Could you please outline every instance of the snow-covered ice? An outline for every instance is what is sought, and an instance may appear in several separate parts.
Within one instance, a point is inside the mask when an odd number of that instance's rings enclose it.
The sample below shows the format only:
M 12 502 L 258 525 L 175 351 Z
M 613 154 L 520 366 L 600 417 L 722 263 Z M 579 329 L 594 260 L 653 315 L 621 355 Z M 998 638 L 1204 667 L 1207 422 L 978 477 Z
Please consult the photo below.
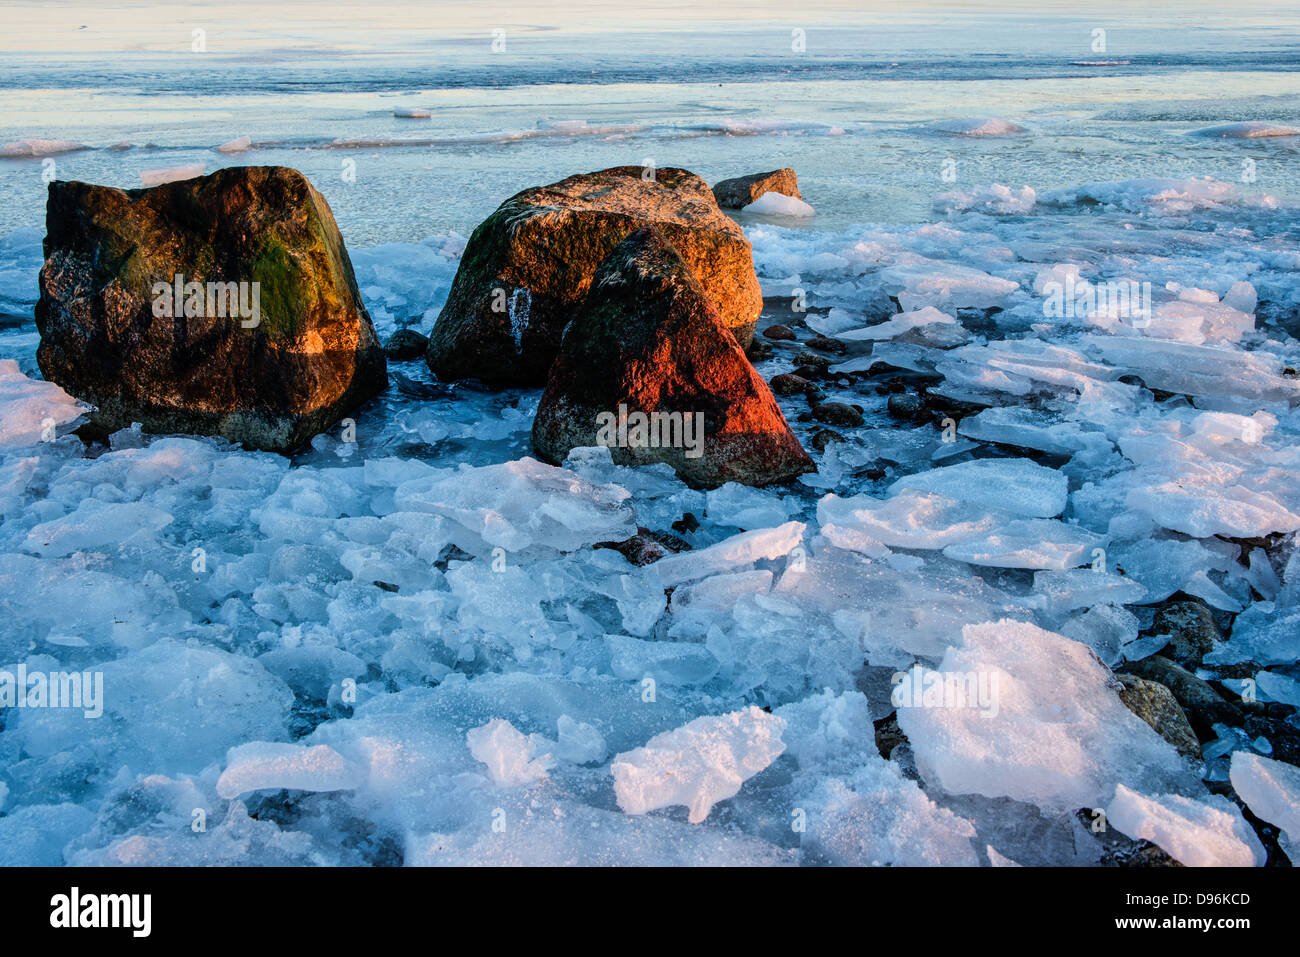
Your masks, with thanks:
M 1182 865 L 1197 867 L 1246 867 L 1263 865 L 1266 859 L 1265 850 L 1235 805 L 1222 795 L 1211 794 L 1197 800 L 1175 794 L 1148 796 L 1121 785 L 1117 785 L 1115 795 L 1105 809 L 1107 823 L 1131 838 L 1152 841 Z
M 639 748 L 617 755 L 611 765 L 618 805 L 629 814 L 642 814 L 659 808 L 677 805 L 688 807 L 690 824 L 702 823 L 716 803 L 734 796 L 746 780 L 767 767 L 785 749 L 781 737 L 786 721 L 752 706 L 747 709 L 715 717 L 701 717 L 673 731 L 656 736 Z

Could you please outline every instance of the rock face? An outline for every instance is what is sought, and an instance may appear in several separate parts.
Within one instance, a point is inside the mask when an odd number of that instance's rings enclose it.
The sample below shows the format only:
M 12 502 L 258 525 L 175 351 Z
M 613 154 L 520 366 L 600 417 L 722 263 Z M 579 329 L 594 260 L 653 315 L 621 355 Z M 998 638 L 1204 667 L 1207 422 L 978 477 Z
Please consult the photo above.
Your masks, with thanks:
M 495 384 L 544 385 L 564 330 L 582 303 L 597 268 L 631 232 L 653 222 L 674 245 L 727 327 L 744 347 L 750 343 L 763 301 L 753 266 L 751 247 L 738 226 L 719 210 L 705 182 L 687 170 L 621 167 L 568 178 L 552 185 L 525 190 L 504 202 L 471 236 L 444 307 L 431 334 L 427 357 L 431 369 L 443 379 L 476 377 Z
M 617 464 L 669 463 L 688 484 L 711 488 L 732 481 L 757 486 L 786 481 L 815 467 L 789 428 L 774 398 L 718 315 L 715 306 L 670 241 L 653 226 L 634 232 L 605 261 L 595 275 L 585 303 L 566 332 L 535 419 L 532 438 L 539 456 L 557 464 L 575 447 L 607 445 Z
M 726 208 L 740 209 L 750 204 L 766 193 L 774 192 L 800 199 L 803 199 L 798 187 L 796 173 L 791 167 L 764 173 L 753 174 L 721 181 L 713 187 L 713 193 L 719 206 Z
M 217 435 L 258 449 L 287 451 L 299 445 L 387 386 L 385 357 L 358 292 L 352 267 L 328 204 L 297 171 L 279 167 L 238 167 L 149 189 L 123 190 L 76 182 L 52 182 L 49 187 L 45 257 L 35 318 L 41 338 L 37 360 L 45 377 L 98 408 L 95 418 L 110 430 L 140 422 L 147 431 Z

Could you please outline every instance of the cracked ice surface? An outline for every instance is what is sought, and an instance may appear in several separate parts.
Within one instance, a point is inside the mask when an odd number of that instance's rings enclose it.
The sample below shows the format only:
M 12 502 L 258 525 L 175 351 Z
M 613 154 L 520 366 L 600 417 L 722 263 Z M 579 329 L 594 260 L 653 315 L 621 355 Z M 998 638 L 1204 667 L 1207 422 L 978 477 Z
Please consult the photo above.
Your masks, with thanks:
M 326 433 L 293 457 L 247 452 L 214 439 L 121 432 L 90 448 L 71 435 L 85 407 L 37 376 L 31 323 L 0 329 L 0 669 L 103 672 L 102 718 L 69 709 L 4 708 L 0 735 L 0 862 L 7 864 L 741 863 L 1036 864 L 1095 862 L 1101 851 L 1072 812 L 1111 806 L 1131 832 L 1161 834 L 1175 857 L 1229 819 L 1191 766 L 1120 704 L 1106 666 L 1145 656 L 1154 605 L 1182 591 L 1235 618 L 1204 668 L 1242 667 L 1267 695 L 1292 696 L 1300 650 L 1300 341 L 1294 211 L 1246 199 L 1224 183 L 1148 180 L 1043 190 L 978 187 L 944 201 L 946 220 L 914 226 L 862 226 L 835 233 L 751 226 L 757 272 L 769 299 L 806 291 L 808 328 L 843 342 L 825 398 L 861 406 L 866 423 L 816 452 L 801 395 L 778 400 L 820 470 L 784 488 L 689 489 L 667 467 L 616 467 L 607 449 L 576 449 L 561 469 L 534 460 L 528 438 L 539 393 L 436 382 L 421 363 L 393 365 L 390 391 L 356 413 L 356 443 Z M 382 335 L 418 315 L 427 331 L 445 299 L 464 240 L 454 236 L 352 251 L 362 293 Z M 890 676 L 917 666 L 999 679 L 990 708 L 895 707 Z M 1232 782 L 1253 812 L 1295 837 L 1292 768 L 1240 749 L 1231 756 Z M 1150 282 L 1149 322 L 1098 307 L 1047 315 L 1052 283 Z M 41 234 L 27 229 L 0 243 L 0 296 L 31 310 Z M 679 536 L 691 547 L 641 568 L 601 544 L 629 538 L 639 527 Z M 906 371 L 904 389 L 938 405 L 932 422 L 893 419 L 877 386 Z M 896 712 L 907 739 L 882 755 L 873 726 Z M 764 378 L 794 369 L 793 352 L 758 362 Z M 209 818 L 204 834 L 188 828 L 196 807 Z

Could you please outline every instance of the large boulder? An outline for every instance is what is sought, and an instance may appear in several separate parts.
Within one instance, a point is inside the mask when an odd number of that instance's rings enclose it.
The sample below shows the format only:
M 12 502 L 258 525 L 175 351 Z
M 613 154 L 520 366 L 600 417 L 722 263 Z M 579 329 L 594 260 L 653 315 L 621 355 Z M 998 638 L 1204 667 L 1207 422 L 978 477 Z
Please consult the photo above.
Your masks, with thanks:
M 667 237 L 654 226 L 634 231 L 597 270 L 585 302 L 566 331 L 533 425 L 532 440 L 539 457 L 559 464 L 574 447 L 607 446 L 617 464 L 669 463 L 689 485 L 710 488 L 732 481 L 758 486 L 789 480 L 815 467 L 793 434 L 772 395 L 721 318 L 713 302 Z
M 719 210 L 705 181 L 687 171 L 673 168 L 655 169 L 632 166 L 573 176 L 552 185 L 528 189 L 507 200 L 474 231 L 465 250 L 446 303 L 431 334 L 427 357 L 431 369 L 443 379 L 474 377 L 496 384 L 544 385 L 564 330 L 584 299 L 597 268 L 632 231 L 653 222 L 674 245 L 723 321 L 743 347 L 750 343 L 763 301 L 753 265 L 751 247 L 737 224 Z
M 217 435 L 259 449 L 286 451 L 296 447 L 387 386 L 385 355 L 359 294 L 349 258 L 328 204 L 300 172 L 280 167 L 237 167 L 148 189 L 123 190 L 78 182 L 54 182 L 49 185 L 45 257 L 35 318 L 41 338 L 37 359 L 44 377 L 98 408 L 95 419 L 109 430 L 140 422 L 147 431 Z
M 748 175 L 720 181 L 713 188 L 713 193 L 719 206 L 725 208 L 742 209 L 757 200 L 766 193 L 773 192 L 799 199 L 803 199 L 798 187 L 796 172 L 789 167 L 773 171 Z

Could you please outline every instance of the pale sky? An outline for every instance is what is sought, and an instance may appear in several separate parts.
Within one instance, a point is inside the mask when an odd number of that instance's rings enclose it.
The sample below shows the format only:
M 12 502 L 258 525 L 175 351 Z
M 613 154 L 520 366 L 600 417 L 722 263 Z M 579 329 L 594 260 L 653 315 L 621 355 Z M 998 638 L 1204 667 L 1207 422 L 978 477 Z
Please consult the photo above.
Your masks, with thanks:
M 1277 18 L 1295 21 L 1299 5 L 1291 0 L 1264 0 L 1236 10 L 1225 10 L 1226 4 L 1204 0 L 1078 3 L 1059 0 L 1003 0 L 995 4 L 956 0 L 608 0 L 381 0 L 375 3 L 335 0 L 200 0 L 188 3 L 160 3 L 147 0 L 6 0 L 1 5 L 0 51 L 74 55 L 104 51 L 172 51 L 188 48 L 193 29 L 204 29 L 210 52 L 292 47 L 373 50 L 409 48 L 422 39 L 485 36 L 498 27 L 516 33 L 555 30 L 571 33 L 690 29 L 705 23 L 724 23 L 733 27 L 776 23 L 794 26 L 836 24 L 865 26 L 882 20 L 943 23 L 945 11 L 985 14 L 992 20 L 1001 12 L 1023 18 L 1038 13 L 1101 19 L 1106 17 L 1199 18 L 1221 30 L 1235 22 L 1244 27 Z

